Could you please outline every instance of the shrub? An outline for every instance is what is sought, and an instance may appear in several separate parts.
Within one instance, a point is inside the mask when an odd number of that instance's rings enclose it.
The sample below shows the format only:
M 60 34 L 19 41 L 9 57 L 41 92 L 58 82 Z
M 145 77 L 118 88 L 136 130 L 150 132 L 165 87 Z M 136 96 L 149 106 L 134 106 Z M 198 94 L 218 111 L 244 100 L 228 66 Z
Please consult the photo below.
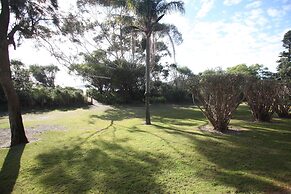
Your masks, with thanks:
M 53 88 L 49 87 L 46 87 L 39 85 L 38 86 L 30 89 L 31 90 L 25 91 L 18 91 L 19 96 L 20 100 L 22 106 L 28 108 L 47 108 L 60 107 L 77 106 L 84 105 L 86 104 L 86 100 L 83 94 L 82 90 L 77 89 L 69 87 L 62 88 L 60 87 Z
M 154 104 L 162 104 L 166 103 L 166 98 L 162 96 L 155 96 L 150 98 L 150 102 Z
M 275 97 L 275 101 L 274 110 L 280 118 L 290 118 L 291 116 L 289 112 L 290 112 L 291 108 L 291 84 L 289 83 L 278 83 L 277 86 L 277 94 Z
M 205 116 L 210 122 L 213 126 L 215 130 L 223 132 L 228 129 L 228 126 L 232 115 L 243 99 L 244 78 L 242 75 L 220 74 L 212 75 L 196 76 L 190 80 L 190 86 L 192 94 L 193 100 L 197 99 L 199 101 L 196 104 Z
M 278 89 L 276 86 L 276 81 L 274 80 L 259 80 L 255 78 L 250 78 L 247 79 L 247 81 L 246 86 L 244 92 L 247 102 L 251 110 L 254 120 L 259 121 L 265 122 L 269 122 L 271 119 L 274 112 L 274 105 L 276 94 L 277 96 Z

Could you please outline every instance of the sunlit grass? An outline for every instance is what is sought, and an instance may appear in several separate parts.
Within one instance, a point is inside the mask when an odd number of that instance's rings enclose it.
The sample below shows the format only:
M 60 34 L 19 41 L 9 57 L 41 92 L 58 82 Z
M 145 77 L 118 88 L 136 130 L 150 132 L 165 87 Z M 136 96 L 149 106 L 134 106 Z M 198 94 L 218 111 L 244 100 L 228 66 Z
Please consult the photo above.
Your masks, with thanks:
M 201 131 L 197 128 L 208 123 L 199 110 L 190 106 L 159 105 L 152 107 L 152 126 L 144 125 L 144 112 L 143 107 L 127 107 L 123 106 L 112 108 L 80 109 L 65 111 L 54 111 L 37 114 L 24 114 L 24 119 L 26 127 L 46 125 L 56 125 L 63 126 L 67 130 L 46 132 L 40 136 L 41 140 L 22 147 L 0 150 L 0 163 L 2 167 L 0 175 L 0 193 L 12 191 L 16 193 L 170 193 L 178 192 L 187 193 L 238 193 L 254 193 L 291 192 L 291 121 L 275 118 L 273 123 L 253 123 L 249 112 L 246 106 L 241 106 L 232 120 L 232 127 L 245 129 L 240 133 L 220 135 Z M 3 116 L 0 120 L 0 129 L 7 127 L 7 118 Z

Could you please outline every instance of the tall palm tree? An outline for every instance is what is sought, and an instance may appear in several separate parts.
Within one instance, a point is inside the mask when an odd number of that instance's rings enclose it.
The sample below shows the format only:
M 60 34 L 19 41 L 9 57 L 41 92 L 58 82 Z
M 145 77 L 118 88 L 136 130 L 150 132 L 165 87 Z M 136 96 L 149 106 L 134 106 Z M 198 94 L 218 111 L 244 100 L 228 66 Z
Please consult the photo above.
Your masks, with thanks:
M 165 0 L 76 0 L 79 5 L 90 3 L 89 4 L 106 6 L 117 7 L 125 7 L 133 12 L 134 17 L 136 17 L 136 21 L 134 25 L 128 27 L 133 31 L 143 32 L 145 36 L 146 42 L 146 75 L 145 94 L 146 116 L 146 124 L 149 125 L 151 124 L 150 113 L 149 101 L 150 93 L 150 77 L 151 65 L 153 50 L 152 48 L 153 32 L 162 32 L 168 34 L 171 32 L 177 33 L 178 32 L 173 25 L 169 25 L 161 24 L 160 21 L 165 15 L 174 12 L 179 12 L 184 13 L 184 3 L 181 1 L 171 1 L 169 2 Z M 171 41 L 173 43 L 172 38 Z
M 184 13 L 184 3 L 181 1 L 174 1 L 168 2 L 165 0 L 147 0 L 135 1 L 131 0 L 133 1 L 128 1 L 133 9 L 135 14 L 138 19 L 138 25 L 135 26 L 135 28 L 141 31 L 145 34 L 146 42 L 146 74 L 145 95 L 146 117 L 146 124 L 149 125 L 151 124 L 150 111 L 149 101 L 150 93 L 150 76 L 151 58 L 154 53 L 152 53 L 152 36 L 153 32 L 157 31 L 161 31 L 168 32 L 172 29 L 174 29 L 169 26 L 165 25 L 161 25 L 159 22 L 165 15 L 170 13 L 174 11 L 178 11 L 179 12 Z

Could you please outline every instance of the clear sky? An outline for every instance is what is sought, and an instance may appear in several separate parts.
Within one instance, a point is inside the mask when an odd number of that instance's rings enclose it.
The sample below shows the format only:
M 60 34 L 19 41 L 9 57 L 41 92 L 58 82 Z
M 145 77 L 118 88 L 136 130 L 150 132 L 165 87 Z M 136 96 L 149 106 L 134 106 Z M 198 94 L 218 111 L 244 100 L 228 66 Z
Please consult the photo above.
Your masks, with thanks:
M 291 29 L 291 0 L 184 0 L 186 11 L 185 15 L 177 14 L 173 14 L 163 19 L 162 22 L 175 24 L 182 34 L 184 39 L 184 43 L 176 47 L 177 57 L 177 63 L 183 66 L 187 66 L 195 73 L 220 66 L 224 69 L 231 66 L 243 63 L 249 65 L 257 63 L 267 66 L 270 70 L 275 71 L 279 54 L 283 49 L 281 40 L 286 32 Z M 50 57 L 48 53 L 44 51 L 37 51 L 30 42 L 26 42 L 15 51 L 11 51 L 11 59 L 21 59 L 25 64 L 48 64 L 55 63 L 54 59 Z M 75 86 L 81 83 L 74 78 L 67 76 L 65 70 L 57 75 L 57 82 L 63 85 L 70 85 Z M 60 4 L 63 1 L 59 0 Z

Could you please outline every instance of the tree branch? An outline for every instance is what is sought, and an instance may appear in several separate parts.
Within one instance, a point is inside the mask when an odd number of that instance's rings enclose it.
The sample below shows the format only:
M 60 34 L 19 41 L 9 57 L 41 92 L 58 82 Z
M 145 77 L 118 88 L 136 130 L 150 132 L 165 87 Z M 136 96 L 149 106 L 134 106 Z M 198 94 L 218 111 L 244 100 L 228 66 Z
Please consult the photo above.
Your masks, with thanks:
M 19 25 L 15 25 L 12 30 L 8 33 L 7 37 L 8 41 L 8 45 L 12 44 L 14 48 L 15 51 L 16 49 L 16 45 L 14 40 L 14 36 L 17 31 L 22 29 L 20 27 Z

